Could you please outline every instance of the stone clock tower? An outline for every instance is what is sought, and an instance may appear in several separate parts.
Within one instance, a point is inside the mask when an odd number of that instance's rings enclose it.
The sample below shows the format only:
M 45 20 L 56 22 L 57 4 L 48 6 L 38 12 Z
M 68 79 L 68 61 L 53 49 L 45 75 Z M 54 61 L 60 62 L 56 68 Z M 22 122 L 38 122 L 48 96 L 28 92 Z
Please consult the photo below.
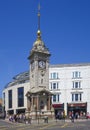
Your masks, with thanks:
M 48 49 L 45 45 L 43 41 L 42 42 L 40 27 L 40 8 L 38 11 L 38 25 L 37 38 L 33 45 L 32 50 L 31 48 L 30 54 L 28 58 L 30 62 L 30 91 L 26 94 L 28 101 L 28 110 L 29 110 L 31 115 L 36 116 L 36 117 L 40 115 L 40 116 L 43 115 L 50 115 L 51 111 L 51 97 L 52 93 L 49 90 L 49 63 L 50 53 Z
M 35 90 L 40 88 L 44 88 L 49 89 L 48 86 L 49 88 L 49 61 L 50 53 L 48 49 L 45 45 L 41 38 L 40 23 L 40 9 L 38 12 L 38 25 L 37 38 L 33 45 L 32 50 L 31 48 L 30 54 L 28 58 L 30 61 L 30 89 L 35 89 Z

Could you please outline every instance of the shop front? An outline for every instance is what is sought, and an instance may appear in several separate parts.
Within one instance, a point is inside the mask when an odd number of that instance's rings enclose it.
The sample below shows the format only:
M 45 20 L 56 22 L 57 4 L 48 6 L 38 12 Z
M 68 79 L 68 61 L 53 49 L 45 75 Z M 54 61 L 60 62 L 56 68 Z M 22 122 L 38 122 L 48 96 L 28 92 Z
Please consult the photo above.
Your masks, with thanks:
M 56 117 L 58 113 L 60 113 L 64 112 L 64 103 L 62 104 L 52 104 L 53 108 L 54 108 L 54 112 L 55 116 Z
M 67 103 L 67 113 L 69 116 L 69 113 L 73 111 L 75 113 L 73 114 L 78 113 L 79 115 L 83 114 L 86 114 L 87 112 L 87 103 Z

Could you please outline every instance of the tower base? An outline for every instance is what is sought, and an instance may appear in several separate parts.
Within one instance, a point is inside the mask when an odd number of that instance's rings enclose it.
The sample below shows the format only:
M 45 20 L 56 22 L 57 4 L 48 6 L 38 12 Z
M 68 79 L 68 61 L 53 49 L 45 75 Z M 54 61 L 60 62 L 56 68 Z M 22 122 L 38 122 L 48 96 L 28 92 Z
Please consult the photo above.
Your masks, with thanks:
M 31 119 L 36 119 L 46 117 L 51 118 L 55 118 L 55 116 L 54 111 L 49 110 L 47 111 L 42 110 L 44 111 L 35 110 L 37 111 L 32 110 L 34 111 L 26 111 L 25 114 L 27 116 L 33 118 Z

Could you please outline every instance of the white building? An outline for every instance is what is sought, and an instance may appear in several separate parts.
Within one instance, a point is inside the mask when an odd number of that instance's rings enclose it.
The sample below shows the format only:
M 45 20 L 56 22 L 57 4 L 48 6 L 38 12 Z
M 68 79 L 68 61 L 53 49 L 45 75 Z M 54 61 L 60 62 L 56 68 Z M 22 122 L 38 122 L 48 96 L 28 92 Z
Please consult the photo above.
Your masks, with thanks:
M 58 109 L 65 110 L 66 114 L 69 114 L 69 111 L 79 112 L 80 113 L 81 111 L 86 113 L 89 112 L 90 112 L 90 63 L 86 64 L 72 64 L 56 65 L 52 65 L 50 66 L 49 81 L 49 86 L 50 90 L 54 92 L 55 94 L 52 99 L 53 107 L 55 108 L 56 112 L 56 114 Z
M 55 113 L 56 115 L 58 111 L 58 110 L 63 111 L 65 110 L 66 115 L 69 114 L 69 111 L 79 112 L 80 113 L 81 111 L 86 113 L 89 112 L 90 112 L 90 63 L 86 63 L 81 64 L 66 64 L 54 65 L 50 65 L 49 70 L 49 88 L 54 94 L 52 98 L 52 106 L 54 107 Z M 12 81 L 7 85 L 6 86 L 3 91 L 3 95 L 5 110 L 6 113 L 17 114 L 15 113 L 25 112 L 25 111 L 27 108 L 28 103 L 27 102 L 27 97 L 25 96 L 27 92 L 28 90 L 29 92 L 30 87 L 29 72 L 24 72 L 14 77 Z

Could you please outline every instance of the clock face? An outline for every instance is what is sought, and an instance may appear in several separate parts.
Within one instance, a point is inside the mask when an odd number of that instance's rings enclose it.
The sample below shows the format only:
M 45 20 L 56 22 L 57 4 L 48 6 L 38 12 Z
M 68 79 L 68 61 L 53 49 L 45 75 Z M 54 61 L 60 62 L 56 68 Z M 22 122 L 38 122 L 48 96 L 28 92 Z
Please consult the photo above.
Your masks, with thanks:
M 46 65 L 45 61 L 39 61 L 39 67 L 43 69 L 47 66 Z

